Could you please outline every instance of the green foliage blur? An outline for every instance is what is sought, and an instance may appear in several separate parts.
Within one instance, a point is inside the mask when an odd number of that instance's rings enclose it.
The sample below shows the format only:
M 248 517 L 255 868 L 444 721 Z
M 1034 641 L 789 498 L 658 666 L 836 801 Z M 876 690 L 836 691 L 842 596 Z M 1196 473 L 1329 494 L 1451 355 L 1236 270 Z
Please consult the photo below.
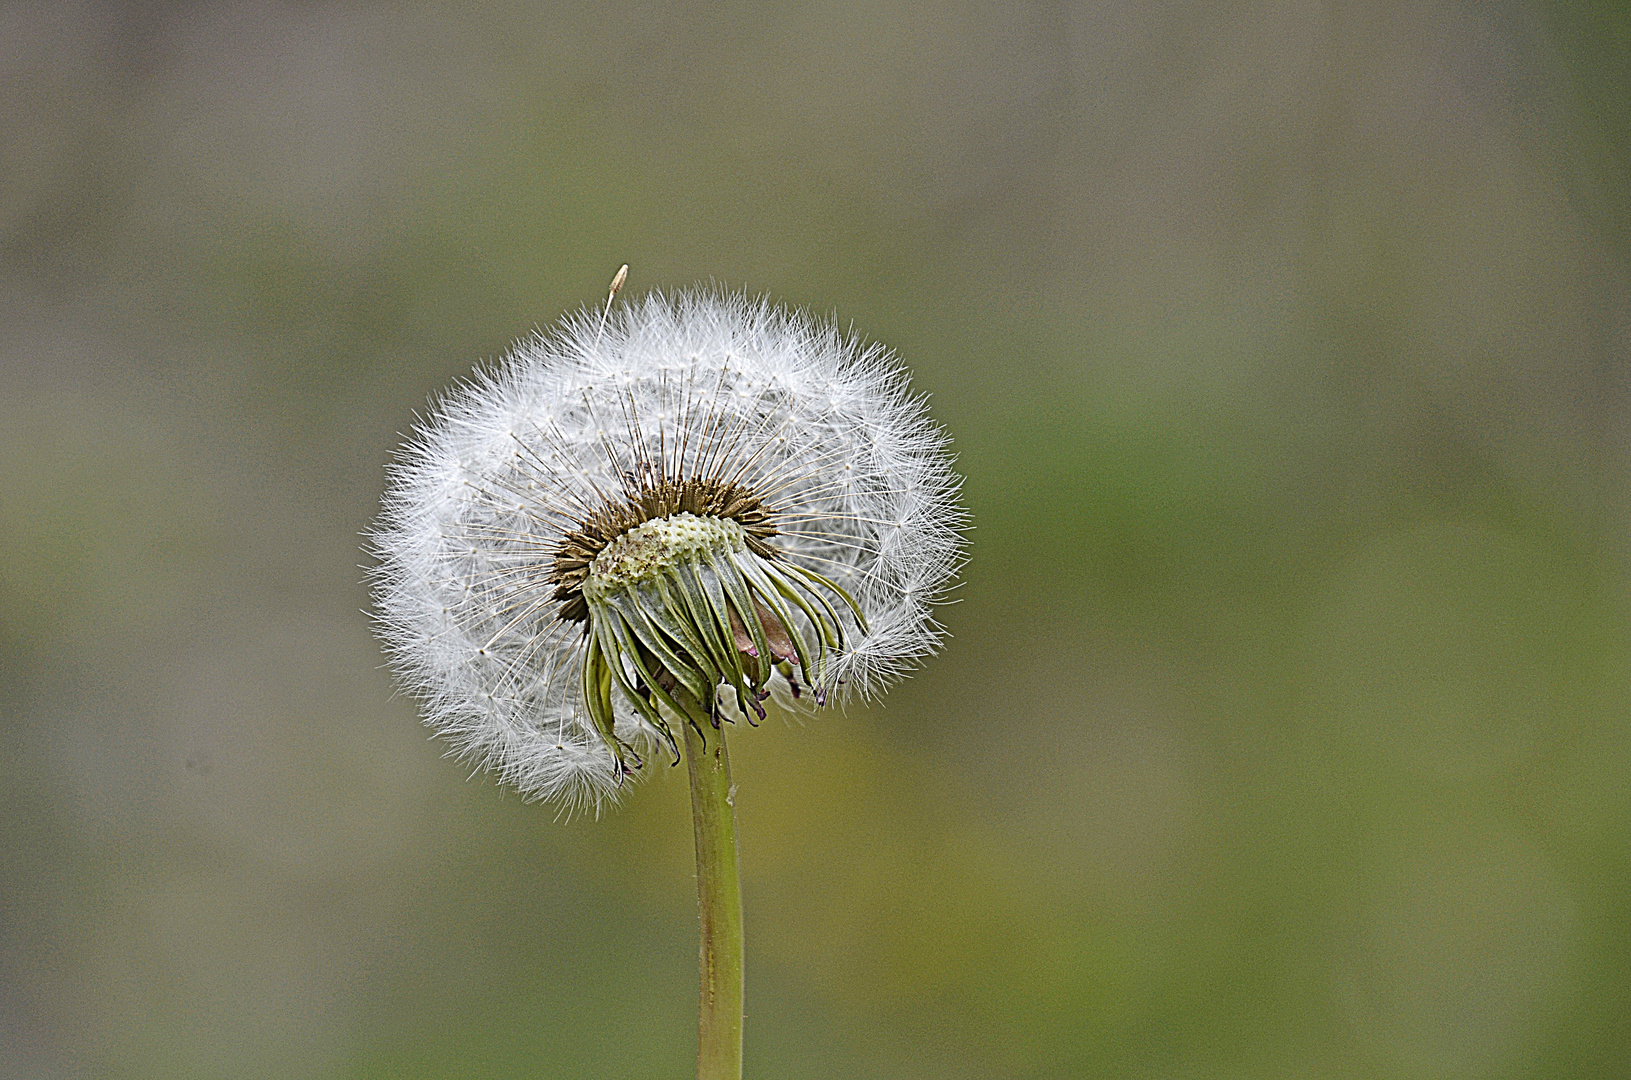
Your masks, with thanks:
M 1624 3 L 581 4 L 26 3 L 0 9 L 0 1078 L 648 1078 L 688 1076 L 694 1044 L 695 914 L 684 770 L 661 770 L 600 820 L 563 821 L 443 758 L 381 666 L 359 565 L 389 457 L 431 394 L 534 328 L 599 297 L 619 263 L 631 263 L 630 293 L 717 279 L 835 316 L 900 351 L 954 439 L 976 528 L 948 649 L 880 705 L 733 731 L 748 924 L 747 1074 L 783 1078 L 1623 1078 L 1631 1072 L 1631 19 Z

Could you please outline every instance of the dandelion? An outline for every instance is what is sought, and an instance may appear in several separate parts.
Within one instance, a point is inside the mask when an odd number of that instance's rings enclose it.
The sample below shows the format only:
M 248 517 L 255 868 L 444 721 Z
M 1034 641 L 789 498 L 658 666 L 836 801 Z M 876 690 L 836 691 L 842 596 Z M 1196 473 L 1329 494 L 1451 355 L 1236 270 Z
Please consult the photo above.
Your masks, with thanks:
M 526 795 L 596 812 L 659 757 L 688 761 L 695 815 L 703 922 L 703 1016 L 699 1076 L 739 1076 L 741 967 L 733 808 L 722 722 L 762 720 L 767 698 L 803 709 L 874 695 L 936 649 L 943 632 L 931 614 L 961 562 L 963 513 L 944 437 L 892 354 L 821 321 L 745 296 L 706 290 L 656 294 L 613 311 L 623 268 L 602 308 L 577 314 L 446 393 L 395 464 L 373 539 L 378 627 L 402 684 L 422 700 L 426 722 L 460 755 L 490 768 Z

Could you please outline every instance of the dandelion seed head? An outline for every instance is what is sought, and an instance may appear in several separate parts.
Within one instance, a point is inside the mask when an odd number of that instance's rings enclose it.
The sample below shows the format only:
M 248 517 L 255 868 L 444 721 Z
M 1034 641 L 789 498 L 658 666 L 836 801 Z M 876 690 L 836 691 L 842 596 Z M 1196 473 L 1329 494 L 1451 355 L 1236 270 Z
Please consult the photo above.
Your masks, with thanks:
M 505 359 L 447 390 L 392 465 L 381 516 L 371 537 L 378 628 L 402 685 L 422 701 L 425 720 L 460 755 L 489 768 L 528 796 L 558 800 L 568 811 L 598 806 L 656 754 L 672 747 L 677 701 L 697 702 L 718 720 L 748 715 L 768 693 L 789 706 L 873 696 L 937 648 L 944 633 L 931 614 L 962 562 L 964 518 L 946 439 L 892 353 L 805 315 L 736 294 L 685 291 L 647 296 L 615 311 L 584 311 L 520 343 Z

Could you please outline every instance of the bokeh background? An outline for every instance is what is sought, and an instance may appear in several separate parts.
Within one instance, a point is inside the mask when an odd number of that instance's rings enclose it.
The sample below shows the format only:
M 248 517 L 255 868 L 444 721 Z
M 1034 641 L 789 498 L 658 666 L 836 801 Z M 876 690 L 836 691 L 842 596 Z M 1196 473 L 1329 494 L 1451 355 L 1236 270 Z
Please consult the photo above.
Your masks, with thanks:
M 392 686 L 368 627 L 361 547 L 392 451 L 432 392 L 534 328 L 597 298 L 625 260 L 633 293 L 715 279 L 833 315 L 901 351 L 954 439 L 976 528 L 946 651 L 882 704 L 736 735 L 749 941 L 748 1074 L 782 1078 L 1620 1078 L 1631 1075 L 1631 23 L 1625 4 L 1420 2 L 616 3 L 35 3 L 0 8 L 0 1078 L 685 1077 L 694 1051 L 695 912 L 684 769 L 661 774 L 600 820 L 563 821 L 443 758 Z

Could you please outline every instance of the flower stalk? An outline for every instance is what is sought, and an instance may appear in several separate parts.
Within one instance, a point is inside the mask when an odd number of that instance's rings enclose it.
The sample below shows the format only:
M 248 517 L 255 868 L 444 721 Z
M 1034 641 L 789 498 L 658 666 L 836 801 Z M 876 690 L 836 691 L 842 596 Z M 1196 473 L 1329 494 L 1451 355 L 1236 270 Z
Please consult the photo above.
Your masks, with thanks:
M 742 1073 L 743 982 L 743 926 L 734 806 L 734 795 L 724 729 L 706 715 L 687 693 L 685 701 L 689 714 L 683 722 L 694 826 L 700 930 L 699 959 L 700 972 L 697 1080 L 740 1080 Z

